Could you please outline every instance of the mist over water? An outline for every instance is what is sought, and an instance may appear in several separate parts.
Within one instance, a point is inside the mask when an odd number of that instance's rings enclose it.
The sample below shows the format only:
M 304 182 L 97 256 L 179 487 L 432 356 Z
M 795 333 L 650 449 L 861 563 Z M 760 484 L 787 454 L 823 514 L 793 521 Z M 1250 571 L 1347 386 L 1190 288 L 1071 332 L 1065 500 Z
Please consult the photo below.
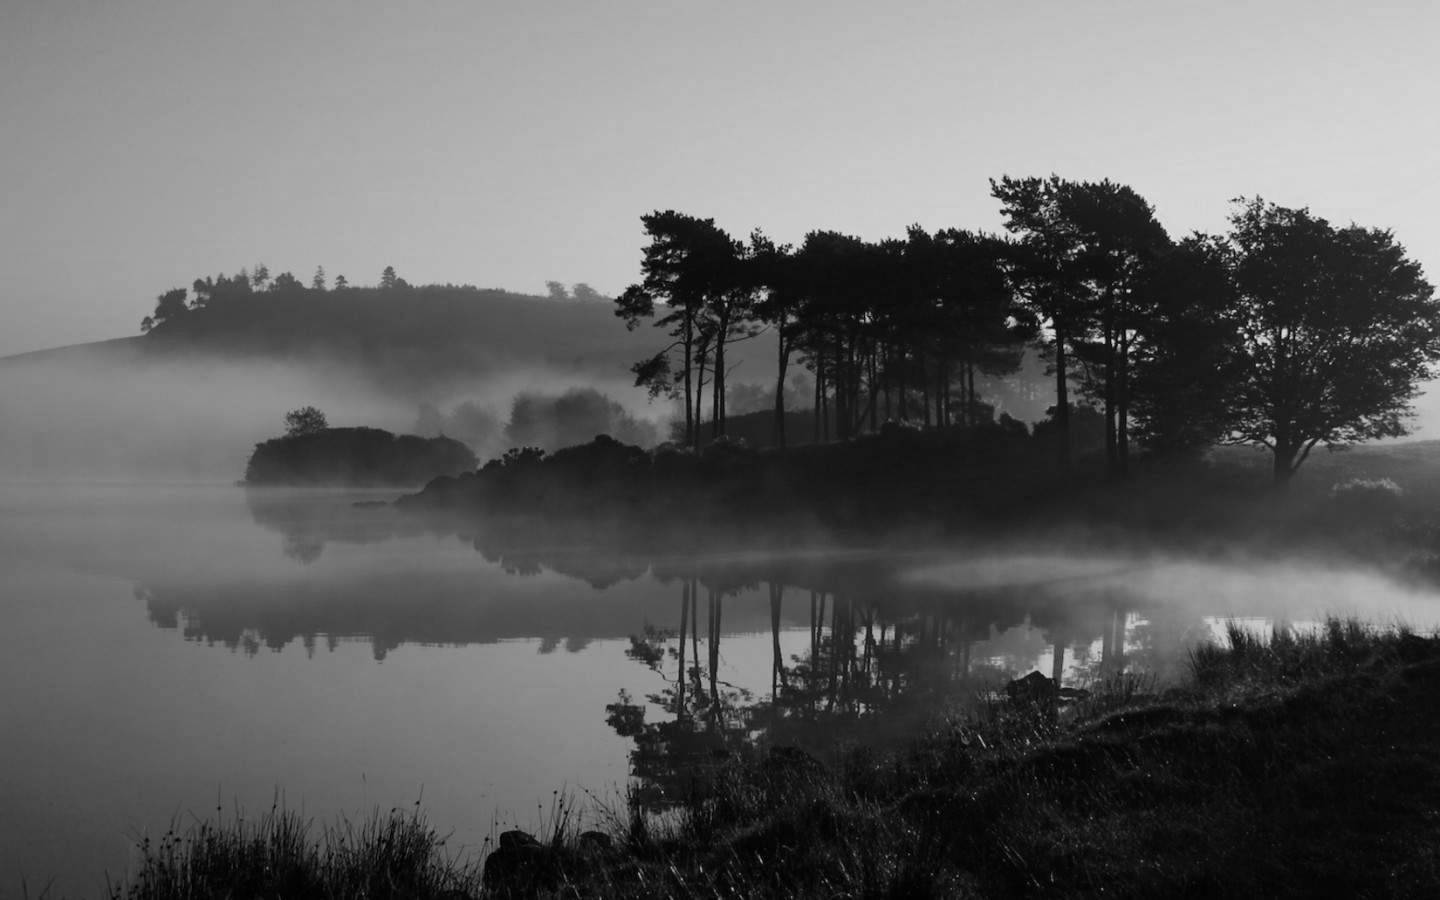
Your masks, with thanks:
M 300 361 L 198 356 L 151 359 L 95 351 L 56 358 L 21 358 L 0 362 L 0 480 L 228 481 L 240 478 L 254 444 L 282 433 L 285 412 L 309 404 L 324 410 L 332 426 L 371 426 L 399 433 L 412 433 L 422 403 L 449 409 L 466 401 L 494 416 L 503 427 L 517 394 L 555 395 L 579 386 L 598 389 L 639 419 L 654 423 L 669 411 L 652 403 L 624 377 L 601 378 L 532 365 L 501 367 L 484 376 L 472 375 L 424 385 L 390 384 L 349 364 L 319 358 Z M 504 451 L 499 433 L 474 450 L 484 457 Z

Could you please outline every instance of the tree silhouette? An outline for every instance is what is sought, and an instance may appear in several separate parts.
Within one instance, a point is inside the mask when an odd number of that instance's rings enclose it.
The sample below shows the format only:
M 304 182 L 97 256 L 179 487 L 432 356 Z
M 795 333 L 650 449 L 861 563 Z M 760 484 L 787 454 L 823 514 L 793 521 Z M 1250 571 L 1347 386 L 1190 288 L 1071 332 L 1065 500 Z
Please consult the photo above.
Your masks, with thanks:
M 383 290 L 388 290 L 396 288 L 399 284 L 399 280 L 393 266 L 387 265 L 383 271 L 380 280 L 379 287 Z
M 318 266 L 312 278 L 311 287 L 313 290 L 322 291 L 326 290 L 326 276 L 323 266 Z
M 263 290 L 270 279 L 270 274 L 267 266 L 263 263 L 257 263 L 250 277 L 251 283 L 255 290 Z
M 184 288 L 175 288 L 158 296 L 155 309 L 151 315 L 144 318 L 141 323 L 141 332 L 148 333 L 165 322 L 177 319 L 189 311 L 186 302 L 188 291 Z
M 318 433 L 324 431 L 328 428 L 328 422 L 323 412 L 314 406 L 307 406 L 287 412 L 284 419 L 287 436 L 294 436 Z
M 685 407 L 685 433 L 687 442 L 698 447 L 706 369 L 717 335 L 710 315 L 717 307 L 716 295 L 730 288 L 736 271 L 736 249 L 734 241 L 710 219 L 700 219 L 673 211 L 657 212 L 641 217 L 651 241 L 643 253 L 642 282 L 626 289 L 616 301 L 616 313 L 632 331 L 644 319 L 656 317 L 658 301 L 668 310 L 653 323 L 655 327 L 667 329 L 673 343 L 654 355 L 632 366 L 637 385 L 647 386 L 653 394 L 683 395 Z M 675 372 L 672 359 L 677 354 L 681 371 Z
M 339 291 L 344 290 L 349 287 L 348 281 L 345 275 L 341 274 L 336 276 L 333 287 L 334 291 Z
M 1128 472 L 1130 383 L 1135 354 L 1150 316 L 1143 306 L 1150 299 L 1136 290 L 1146 279 L 1147 271 L 1170 245 L 1169 237 L 1155 218 L 1152 206 L 1131 188 L 1106 180 L 1099 182 L 1057 182 L 1058 225 L 1073 239 L 1083 292 L 1077 297 L 1089 310 L 1083 318 L 1088 333 L 1077 335 L 1077 354 L 1085 365 L 1084 392 L 1101 405 L 1106 421 L 1105 445 L 1108 474 L 1122 478 Z
M 588 284 L 583 282 L 574 284 L 572 288 L 571 293 L 574 299 L 585 302 L 598 301 L 603 301 L 607 299 L 599 292 Z
M 566 300 L 571 299 L 564 284 L 558 281 L 551 280 L 546 282 L 548 297 L 553 300 Z
M 1071 345 L 1088 327 L 1084 282 L 1086 274 L 1081 258 L 1080 240 L 1066 227 L 1060 205 L 1065 183 L 1055 175 L 1043 180 L 1037 177 L 1015 179 L 1005 175 L 999 182 L 991 180 L 991 195 L 1001 202 L 1006 229 L 1019 237 L 1007 246 L 1006 267 L 1013 287 L 1048 324 L 1055 377 L 1055 422 L 1058 439 L 1058 457 L 1061 467 L 1068 467 L 1071 459 L 1069 380 L 1069 352 Z
M 304 289 L 304 285 L 299 280 L 293 273 L 287 271 L 277 275 L 271 283 L 269 291 L 273 293 L 290 293 L 297 292 Z
M 1350 225 L 1339 229 L 1305 209 L 1284 208 L 1256 198 L 1239 201 L 1228 237 L 1239 307 L 1239 381 L 1231 396 L 1231 441 L 1259 444 L 1272 451 L 1275 482 L 1285 485 L 1318 443 L 1333 446 L 1365 439 L 1403 435 L 1418 382 L 1429 377 L 1440 354 L 1440 306 L 1418 263 L 1408 258 L 1390 231 Z
M 1234 284 L 1229 272 L 1227 251 L 1220 240 L 1196 234 L 1176 244 L 1150 267 L 1139 290 L 1145 315 L 1142 336 L 1135 353 L 1128 391 L 1129 411 L 1135 420 L 1135 435 L 1150 452 L 1162 454 L 1189 451 L 1213 444 L 1229 429 L 1231 392 L 1237 378 L 1238 321 Z

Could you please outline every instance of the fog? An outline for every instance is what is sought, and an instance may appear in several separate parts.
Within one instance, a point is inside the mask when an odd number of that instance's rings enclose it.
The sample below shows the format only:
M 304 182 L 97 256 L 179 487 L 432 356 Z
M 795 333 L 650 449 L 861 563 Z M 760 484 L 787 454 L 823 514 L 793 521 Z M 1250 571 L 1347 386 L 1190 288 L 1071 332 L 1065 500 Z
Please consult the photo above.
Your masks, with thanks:
M 283 414 L 306 404 L 323 409 L 331 426 L 372 426 L 403 434 L 413 431 L 422 403 L 448 410 L 463 402 L 493 413 L 504 426 L 516 395 L 557 395 L 579 386 L 598 389 L 636 418 L 653 424 L 668 412 L 661 404 L 652 404 L 623 377 L 608 379 L 522 365 L 485 376 L 433 386 L 387 388 L 351 366 L 322 359 L 304 362 L 194 357 L 150 360 L 73 352 L 52 357 L 40 355 L 2 361 L 0 375 L 0 480 L 88 479 L 110 481 L 234 481 L 241 476 L 254 444 L 283 433 Z M 497 442 L 472 448 L 483 458 L 501 448 Z

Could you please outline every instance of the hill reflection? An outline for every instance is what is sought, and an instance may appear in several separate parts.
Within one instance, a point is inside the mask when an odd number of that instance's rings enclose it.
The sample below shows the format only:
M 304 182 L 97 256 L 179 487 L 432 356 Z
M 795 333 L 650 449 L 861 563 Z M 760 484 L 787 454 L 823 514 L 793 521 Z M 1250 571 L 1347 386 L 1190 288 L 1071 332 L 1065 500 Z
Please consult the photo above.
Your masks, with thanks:
M 451 529 L 355 503 L 353 497 L 327 493 L 248 491 L 247 504 L 256 524 L 280 534 L 282 551 L 304 563 L 244 579 L 151 581 L 136 590 L 156 626 L 180 629 L 186 638 L 254 653 L 298 642 L 308 650 L 350 639 L 369 640 L 377 660 L 404 644 L 459 645 L 538 638 L 542 652 L 580 650 L 593 642 L 681 632 L 710 635 L 773 633 L 777 649 L 781 629 L 808 629 L 816 656 L 821 656 L 821 631 L 864 634 L 854 659 L 875 663 L 899 654 L 913 661 L 920 647 L 959 655 L 946 664 L 970 672 L 1010 659 L 1005 671 L 1026 669 L 1048 656 L 1051 670 L 1079 675 L 1119 666 L 1130 642 L 1145 644 L 1158 621 L 1153 600 L 1126 586 L 1129 572 L 1113 563 L 1076 559 L 993 561 L 982 569 L 955 574 L 940 565 L 956 555 L 846 551 L 652 556 L 602 538 L 591 532 L 567 534 L 553 528 L 540 535 L 514 522 Z M 314 566 L 328 542 L 364 547 L 425 536 L 459 537 L 489 565 L 457 564 L 453 553 L 437 563 L 419 542 L 414 555 L 387 558 L 385 566 L 343 562 Z M 1202 625 L 1199 614 L 1163 626 L 1184 636 Z M 777 691 L 791 670 L 787 663 L 775 661 Z M 703 592 L 707 606 L 703 627 L 697 605 Z M 1100 647 L 1101 660 L 1089 660 L 1090 646 Z M 1127 639 L 1124 623 L 1140 622 Z M 839 667 L 840 683 L 855 681 Z

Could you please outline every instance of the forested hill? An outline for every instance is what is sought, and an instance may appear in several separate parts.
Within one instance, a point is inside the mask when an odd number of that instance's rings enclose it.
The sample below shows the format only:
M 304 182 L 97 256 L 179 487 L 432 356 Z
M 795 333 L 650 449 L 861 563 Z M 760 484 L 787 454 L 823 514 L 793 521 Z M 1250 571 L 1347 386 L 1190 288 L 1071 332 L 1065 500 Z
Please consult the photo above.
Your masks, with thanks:
M 655 352 L 662 338 L 651 329 L 627 330 L 607 299 L 559 300 L 475 287 L 434 286 L 318 290 L 302 287 L 230 294 L 197 294 L 185 304 L 164 309 L 164 294 L 148 331 L 138 341 L 146 357 L 197 354 L 288 359 L 354 365 L 394 387 L 414 387 L 526 366 L 619 378 L 638 360 Z
M 0 422 L 0 477 L 175 477 L 234 480 L 254 444 L 273 434 L 286 410 L 309 404 L 323 409 L 337 426 L 367 426 L 407 433 L 427 407 L 469 409 L 504 424 L 518 395 L 556 396 L 576 387 L 601 392 L 606 403 L 623 403 L 632 416 L 659 419 L 668 409 L 663 401 L 649 403 L 630 368 L 664 349 L 673 339 L 647 323 L 629 331 L 610 300 L 593 293 L 546 297 L 450 285 L 324 288 L 287 281 L 258 288 L 242 274 L 168 291 L 135 310 L 140 335 L 0 358 Z M 761 338 L 731 356 L 747 358 L 737 377 L 756 384 L 773 384 L 773 339 Z
M 630 331 L 615 315 L 613 302 L 598 295 L 563 299 L 452 285 L 406 286 L 351 288 L 323 290 L 298 286 L 245 291 L 172 291 L 161 295 L 143 335 L 10 356 L 0 363 L 58 363 L 155 364 L 178 358 L 219 357 L 243 361 L 267 359 L 356 369 L 391 391 L 407 393 L 469 381 L 495 372 L 531 368 L 562 374 L 628 382 L 630 366 L 662 349 L 669 341 L 659 330 L 646 326 Z M 768 362 L 763 338 L 739 353 Z M 768 380 L 771 374 L 757 363 L 752 374 L 755 380 Z

